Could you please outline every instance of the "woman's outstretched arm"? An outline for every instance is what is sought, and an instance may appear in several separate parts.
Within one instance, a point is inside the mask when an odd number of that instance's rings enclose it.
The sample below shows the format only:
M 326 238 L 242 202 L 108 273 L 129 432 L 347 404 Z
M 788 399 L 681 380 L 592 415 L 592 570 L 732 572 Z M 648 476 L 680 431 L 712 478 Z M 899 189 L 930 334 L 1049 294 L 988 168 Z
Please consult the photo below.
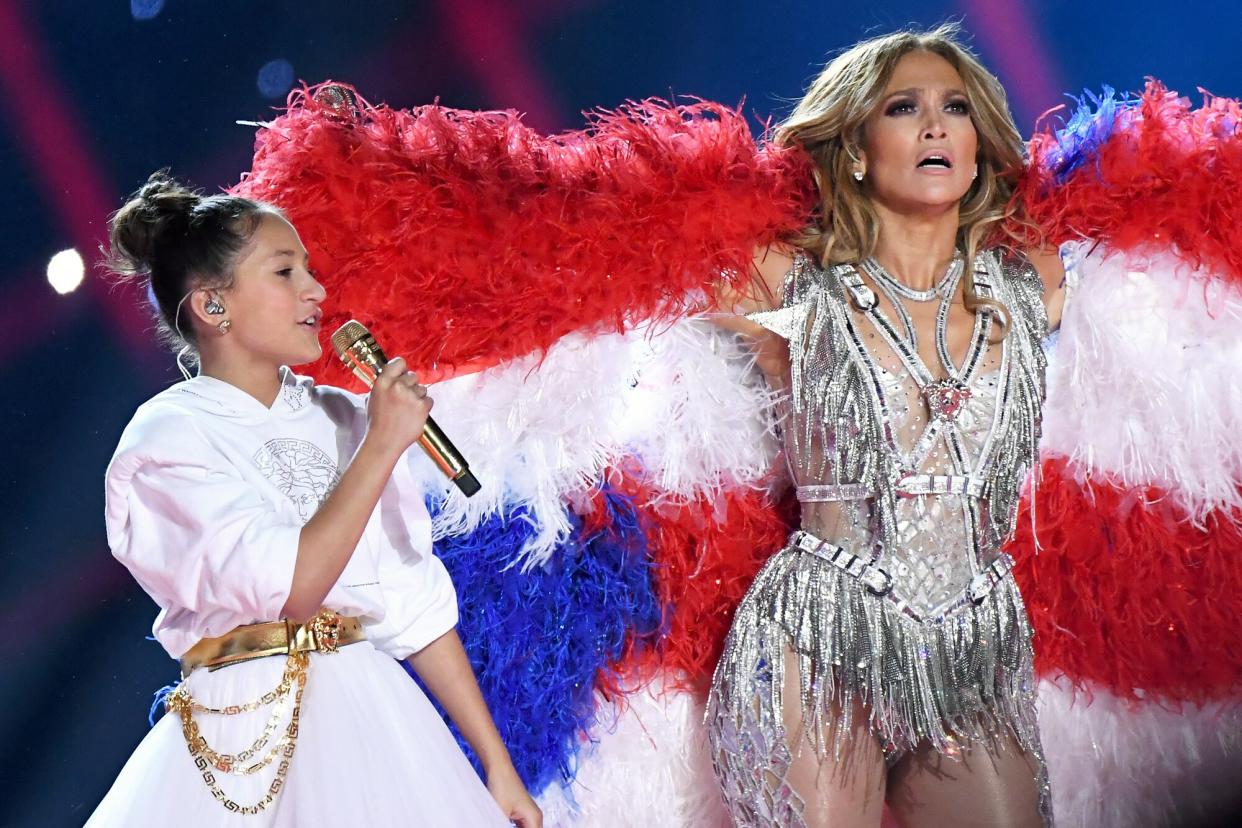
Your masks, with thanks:
M 1044 285 L 1044 302 L 1047 310 L 1050 332 L 1059 327 L 1066 297 L 1066 272 L 1058 251 L 1054 248 L 1050 250 L 1028 249 L 1025 255 L 1035 267 Z

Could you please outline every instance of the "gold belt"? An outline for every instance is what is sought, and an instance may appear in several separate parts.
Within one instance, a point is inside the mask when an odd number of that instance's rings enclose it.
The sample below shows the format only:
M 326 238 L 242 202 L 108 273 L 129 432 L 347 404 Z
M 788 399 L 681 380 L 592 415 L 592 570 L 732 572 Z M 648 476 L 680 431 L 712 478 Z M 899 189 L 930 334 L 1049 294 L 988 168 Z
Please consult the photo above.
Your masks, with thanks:
M 225 635 L 201 640 L 181 658 L 183 681 L 165 699 L 166 709 L 179 716 L 186 745 L 212 796 L 230 812 L 251 815 L 264 811 L 276 798 L 283 787 L 297 741 L 302 697 L 309 667 L 309 652 L 335 653 L 340 646 L 365 640 L 360 620 L 325 609 L 304 624 L 282 621 L 240 626 Z M 286 655 L 285 669 L 278 687 L 253 701 L 216 708 L 207 706 L 192 698 L 184 679 L 195 669 L 206 666 L 209 671 L 244 661 L 282 654 Z M 250 746 L 232 755 L 213 750 L 202 736 L 194 714 L 231 716 L 256 711 L 270 706 L 274 708 L 258 738 Z M 252 775 L 276 762 L 276 772 L 264 796 L 252 805 L 242 805 L 227 797 L 219 782 L 225 775 Z M 282 737 L 272 741 L 292 700 L 292 709 Z
M 359 618 L 341 616 L 325 609 L 302 625 L 286 620 L 240 626 L 222 636 L 202 639 L 180 658 L 182 678 L 188 677 L 193 670 L 203 666 L 212 671 L 234 664 L 258 658 L 302 652 L 334 652 L 341 646 L 364 640 L 365 634 Z

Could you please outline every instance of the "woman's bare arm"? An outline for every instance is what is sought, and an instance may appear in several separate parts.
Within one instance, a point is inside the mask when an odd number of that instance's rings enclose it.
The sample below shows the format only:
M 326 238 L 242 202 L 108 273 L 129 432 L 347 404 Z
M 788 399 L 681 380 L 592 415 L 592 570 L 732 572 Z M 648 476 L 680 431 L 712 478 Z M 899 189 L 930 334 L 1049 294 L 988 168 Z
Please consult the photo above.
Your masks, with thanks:
M 775 309 L 781 305 L 784 279 L 793 265 L 794 248 L 778 243 L 756 250 L 753 257 L 753 270 L 751 284 L 744 290 L 731 287 L 722 283 L 718 288 L 715 303 L 716 314 L 739 316 L 755 312 Z
M 506 816 L 524 828 L 540 828 L 543 816 L 519 777 L 483 697 L 466 653 L 455 630 L 451 630 L 406 660 L 450 716 L 483 765 L 489 790 Z
M 1066 295 L 1066 277 L 1065 270 L 1058 251 L 1054 249 L 1048 250 L 1030 249 L 1024 252 L 1029 260 L 1036 269 L 1044 285 L 1044 300 L 1049 320 L 1049 331 L 1059 328 Z
M 715 309 L 703 317 L 718 327 L 737 333 L 749 340 L 755 352 L 757 366 L 771 380 L 785 376 L 789 366 L 788 347 L 785 340 L 758 324 L 746 318 L 745 314 L 774 309 L 780 305 L 785 277 L 793 265 L 793 249 L 780 243 L 756 250 L 754 257 L 754 278 L 748 290 L 743 291 L 723 285 L 717 290 Z

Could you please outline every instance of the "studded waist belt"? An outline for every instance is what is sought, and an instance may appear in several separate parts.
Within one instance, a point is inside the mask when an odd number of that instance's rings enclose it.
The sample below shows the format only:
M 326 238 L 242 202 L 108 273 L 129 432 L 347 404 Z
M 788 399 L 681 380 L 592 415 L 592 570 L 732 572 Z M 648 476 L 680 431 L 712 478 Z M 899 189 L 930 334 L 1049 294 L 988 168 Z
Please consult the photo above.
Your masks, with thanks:
M 792 535 L 789 542 L 790 546 L 825 561 L 841 571 L 858 579 L 870 591 L 879 597 L 891 591 L 893 583 L 891 576 L 884 570 L 865 559 L 847 551 L 842 547 L 827 542 L 808 532 L 799 530 Z
M 982 478 L 966 475 L 910 474 L 902 477 L 896 482 L 894 489 L 898 497 L 912 497 L 920 495 L 959 495 L 984 500 L 988 495 L 990 488 L 988 481 Z M 802 503 L 864 500 L 874 497 L 874 488 L 862 483 L 847 483 L 845 484 L 811 485 L 797 487 L 797 498 Z
M 798 530 L 791 535 L 788 546 L 809 554 L 828 563 L 842 572 L 855 578 L 874 594 L 882 597 L 892 591 L 894 581 L 888 572 L 874 562 L 849 552 L 843 547 L 828 542 L 805 530 Z M 972 604 L 980 605 L 998 584 L 1010 573 L 1014 565 L 1012 557 L 1002 552 L 992 562 L 973 577 L 966 590 L 966 596 Z

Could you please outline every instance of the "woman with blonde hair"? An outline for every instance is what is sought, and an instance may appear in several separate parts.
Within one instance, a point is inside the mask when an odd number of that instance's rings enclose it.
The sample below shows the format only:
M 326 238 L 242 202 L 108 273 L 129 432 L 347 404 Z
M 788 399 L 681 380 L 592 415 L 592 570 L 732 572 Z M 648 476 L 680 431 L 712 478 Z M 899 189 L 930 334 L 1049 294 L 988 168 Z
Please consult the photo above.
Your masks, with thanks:
M 801 146 L 813 159 L 821 201 L 814 223 L 788 246 L 767 247 L 755 260 L 771 299 L 730 295 L 722 324 L 755 337 L 768 381 L 787 392 L 781 430 L 801 506 L 801 527 L 761 571 L 739 608 L 713 682 L 709 713 L 716 768 L 732 816 L 739 825 L 879 826 L 885 801 L 903 826 L 983 825 L 1028 826 L 1051 823 L 1049 791 L 1037 735 L 1030 624 L 1001 542 L 1012 532 L 1022 481 L 1036 454 L 1045 371 L 1041 340 L 1059 320 L 1064 272 L 1056 255 L 1024 254 L 1011 196 L 1023 164 L 1022 145 L 1000 84 L 957 39 L 955 26 L 928 32 L 901 32 L 862 42 L 830 61 L 777 134 L 777 143 Z

